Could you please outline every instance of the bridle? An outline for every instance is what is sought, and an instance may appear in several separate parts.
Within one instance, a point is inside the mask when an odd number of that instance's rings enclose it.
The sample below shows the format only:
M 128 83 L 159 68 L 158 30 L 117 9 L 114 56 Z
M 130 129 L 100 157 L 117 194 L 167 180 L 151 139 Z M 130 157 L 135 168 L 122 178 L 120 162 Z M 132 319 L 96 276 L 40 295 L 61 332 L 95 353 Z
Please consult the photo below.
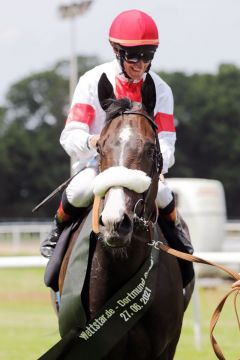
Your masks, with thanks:
M 146 114 L 139 111 L 126 110 L 120 113 L 123 115 L 125 114 L 128 115 L 139 115 L 145 118 L 150 124 L 152 128 L 154 133 L 156 149 L 155 156 L 155 164 L 158 175 L 160 175 L 162 168 L 162 157 L 157 131 L 158 127 L 156 123 L 154 122 L 153 118 Z M 149 175 L 152 177 L 154 169 L 152 169 L 152 173 Z
M 158 126 L 154 121 L 152 117 L 145 113 L 139 111 L 131 110 L 122 110 L 112 116 L 111 120 L 119 116 L 128 115 L 137 115 L 141 116 L 146 119 L 151 126 L 154 134 L 155 140 L 155 148 L 154 159 L 151 170 L 150 175 L 149 175 L 152 179 L 156 171 L 158 178 L 160 174 L 162 169 L 162 156 L 157 132 Z M 156 215 L 154 221 L 151 221 L 153 214 L 147 215 L 146 212 L 146 206 L 148 199 L 150 195 L 151 185 L 148 190 L 143 193 L 143 197 L 137 201 L 134 207 L 134 222 L 139 225 L 145 227 L 145 228 L 155 224 L 157 220 L 158 214 L 158 208 L 156 205 L 155 208 Z M 139 205 L 141 205 L 142 209 L 138 214 Z M 137 104 L 139 109 L 140 103 L 131 103 L 133 104 Z

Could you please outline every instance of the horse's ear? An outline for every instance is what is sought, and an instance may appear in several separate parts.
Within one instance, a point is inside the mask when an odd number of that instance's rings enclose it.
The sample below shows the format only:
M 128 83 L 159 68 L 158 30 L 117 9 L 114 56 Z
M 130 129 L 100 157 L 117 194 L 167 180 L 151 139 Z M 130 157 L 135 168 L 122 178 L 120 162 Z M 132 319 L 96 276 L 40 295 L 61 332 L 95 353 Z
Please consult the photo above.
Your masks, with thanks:
M 105 112 L 109 105 L 109 99 L 115 99 L 115 97 L 113 87 L 106 75 L 106 73 L 103 73 L 100 78 L 98 84 L 98 95 L 100 104 Z
M 142 100 L 142 104 L 144 105 L 145 109 L 149 115 L 153 115 L 156 102 L 156 91 L 154 82 L 152 78 L 149 73 L 146 76 L 145 80 L 143 83 L 141 90 Z

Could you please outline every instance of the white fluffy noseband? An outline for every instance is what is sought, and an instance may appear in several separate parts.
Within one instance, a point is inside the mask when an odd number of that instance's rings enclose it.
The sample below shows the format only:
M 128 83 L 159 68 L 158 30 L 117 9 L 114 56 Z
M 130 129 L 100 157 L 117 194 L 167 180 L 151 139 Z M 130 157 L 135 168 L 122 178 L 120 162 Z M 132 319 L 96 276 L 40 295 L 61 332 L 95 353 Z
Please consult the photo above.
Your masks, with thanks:
M 151 183 L 151 178 L 144 172 L 140 170 L 135 170 L 127 168 L 123 166 L 118 166 L 114 167 L 110 167 L 98 175 L 97 176 L 94 181 L 94 191 L 93 189 L 94 194 L 103 197 L 109 188 L 114 187 L 124 187 L 134 191 L 138 193 L 142 193 L 148 189 Z

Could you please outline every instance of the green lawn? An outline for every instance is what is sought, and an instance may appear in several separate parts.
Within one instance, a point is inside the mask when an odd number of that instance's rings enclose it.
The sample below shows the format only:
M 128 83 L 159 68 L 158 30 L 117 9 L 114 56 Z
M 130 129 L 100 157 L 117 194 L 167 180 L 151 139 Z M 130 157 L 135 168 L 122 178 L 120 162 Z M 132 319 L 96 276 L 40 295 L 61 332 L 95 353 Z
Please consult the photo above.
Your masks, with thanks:
M 54 344 L 59 340 L 58 327 L 57 318 L 51 306 L 50 293 L 43 283 L 43 269 L 0 269 L 0 335 L 0 359 L 5 360 L 36 360 Z
M 193 310 L 191 303 L 185 315 L 182 335 L 178 347 L 176 357 L 177 360 L 212 360 L 217 359 L 214 353 L 210 342 L 209 327 L 211 317 L 216 307 L 222 298 L 227 292 L 230 289 L 231 283 L 227 284 L 216 289 L 200 289 L 200 303 L 201 323 L 202 343 L 202 347 L 201 351 L 196 350 L 194 343 L 193 320 Z M 224 307 L 218 323 L 214 331 L 214 335 L 225 356 L 226 360 L 240 360 L 240 336 L 233 304 L 233 296 L 231 296 Z M 240 310 L 239 301 L 238 303 L 238 309 Z
M 5 360 L 36 360 L 53 345 L 59 340 L 58 327 L 57 319 L 51 305 L 49 291 L 43 284 L 43 269 L 0 269 L 0 359 Z M 194 344 L 192 310 L 192 306 L 190 305 L 185 317 L 182 334 L 175 359 L 180 360 L 212 360 L 216 359 L 210 344 L 209 335 L 209 323 L 211 315 L 218 302 L 230 286 L 218 288 L 218 292 L 212 289 L 205 290 L 201 290 L 200 294 L 201 298 L 201 308 L 203 343 L 201 352 L 196 350 Z M 216 332 L 216 337 L 220 344 L 223 350 L 227 360 L 236 360 L 240 358 L 239 334 L 231 300 L 227 305 Z

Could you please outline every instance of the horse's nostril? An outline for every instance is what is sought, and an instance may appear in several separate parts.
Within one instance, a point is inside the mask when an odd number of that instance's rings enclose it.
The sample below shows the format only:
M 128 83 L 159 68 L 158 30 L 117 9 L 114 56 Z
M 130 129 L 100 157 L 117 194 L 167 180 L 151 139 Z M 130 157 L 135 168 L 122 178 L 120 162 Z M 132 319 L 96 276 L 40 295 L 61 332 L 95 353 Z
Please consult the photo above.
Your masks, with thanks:
M 123 235 L 126 234 L 127 234 L 131 231 L 133 226 L 132 222 L 127 214 L 124 214 L 124 216 L 121 222 L 117 223 L 115 226 L 115 230 Z
M 104 226 L 103 219 L 102 221 L 102 216 L 100 216 L 99 219 L 99 224 L 102 226 Z

